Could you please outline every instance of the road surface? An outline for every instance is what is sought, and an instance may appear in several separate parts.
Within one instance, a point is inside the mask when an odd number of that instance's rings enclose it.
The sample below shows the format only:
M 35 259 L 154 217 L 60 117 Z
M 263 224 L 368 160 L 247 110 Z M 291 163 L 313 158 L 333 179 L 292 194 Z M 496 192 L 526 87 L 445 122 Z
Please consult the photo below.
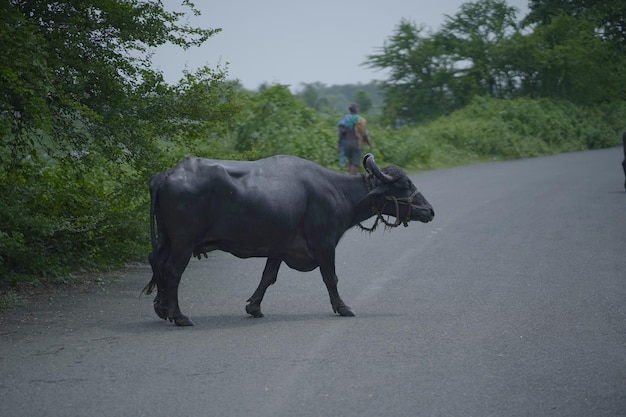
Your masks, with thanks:
M 4 314 L 0 322 L 0 416 L 180 417 L 185 416 L 325 417 L 410 416 L 626 416 L 626 197 L 620 163 L 622 150 L 616 148 L 500 163 L 490 163 L 418 174 L 413 180 L 436 209 L 434 222 L 370 234 L 354 230 L 348 232 L 338 246 L 337 267 L 340 295 L 356 312 L 354 319 L 334 316 L 319 271 L 299 273 L 282 266 L 277 284 L 269 288 L 263 304 L 264 319 L 252 319 L 245 314 L 245 301 L 257 286 L 265 261 L 258 259 L 241 260 L 220 252 L 211 253 L 209 259 L 191 262 L 181 284 L 181 309 L 197 324 L 193 328 L 179 328 L 155 317 L 150 297 L 138 295 L 152 274 L 145 264 L 103 278 L 107 283 L 85 289 L 48 294 Z

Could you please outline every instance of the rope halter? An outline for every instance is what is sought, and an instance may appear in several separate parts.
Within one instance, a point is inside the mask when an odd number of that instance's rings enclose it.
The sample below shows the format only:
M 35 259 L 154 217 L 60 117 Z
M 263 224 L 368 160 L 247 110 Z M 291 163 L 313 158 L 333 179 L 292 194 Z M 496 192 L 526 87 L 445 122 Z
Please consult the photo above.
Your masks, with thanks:
M 410 221 L 411 209 L 413 207 L 420 208 L 412 203 L 413 199 L 418 193 L 416 189 L 410 196 L 398 198 L 394 196 L 390 195 L 385 196 L 382 206 L 380 210 L 375 203 L 371 207 L 373 215 L 376 215 L 376 219 L 372 227 L 366 227 L 359 223 L 357 224 L 360 229 L 372 233 L 378 226 L 379 222 L 382 222 L 386 228 L 394 228 L 402 224 L 406 227 Z M 388 215 L 386 220 L 383 216 L 383 212 L 389 202 L 393 202 L 395 209 L 395 222 L 391 223 L 388 219 L 390 215 Z M 369 193 L 375 184 L 373 180 L 374 175 L 370 174 L 371 175 L 363 175 Z M 400 205 L 405 205 L 407 209 L 405 218 L 400 218 Z

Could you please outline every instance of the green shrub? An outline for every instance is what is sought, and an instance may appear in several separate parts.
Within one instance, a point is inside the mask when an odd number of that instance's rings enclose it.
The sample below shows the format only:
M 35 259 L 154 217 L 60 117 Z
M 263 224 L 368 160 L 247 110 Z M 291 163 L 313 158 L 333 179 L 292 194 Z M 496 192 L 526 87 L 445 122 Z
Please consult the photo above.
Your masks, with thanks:
M 600 148 L 618 145 L 621 126 L 619 115 L 623 116 L 624 106 L 614 105 L 611 112 L 607 112 L 602 109 L 580 107 L 565 101 L 543 99 L 537 100 L 524 99 L 510 100 L 501 100 L 480 97 L 475 99 L 469 106 L 446 117 L 439 118 L 428 126 L 428 135 L 438 143 L 447 143 L 457 148 L 472 152 L 486 159 L 511 159 L 536 156 L 569 151 Z
M 336 159 L 336 140 L 335 132 L 327 128 L 326 122 L 320 118 L 316 111 L 308 107 L 299 99 L 291 94 L 286 86 L 276 85 L 264 90 L 252 98 L 241 114 L 236 117 L 234 133 L 234 139 L 237 151 L 244 152 L 254 150 L 262 157 L 266 157 L 278 154 L 285 154 L 303 157 L 317 162 L 326 166 L 333 166 Z
M 431 160 L 434 148 L 434 144 L 423 128 L 415 128 L 403 127 L 398 129 L 388 128 L 374 128 L 369 130 L 375 147 L 375 153 L 380 152 L 382 162 L 393 164 L 410 169 L 418 168 L 421 169 L 431 167 Z
M 291 154 L 315 161 L 325 166 L 339 170 L 336 131 L 340 115 L 322 116 L 306 106 L 283 86 L 272 86 L 256 94 L 241 96 L 243 110 L 218 129 L 208 133 L 206 137 L 162 137 L 145 147 L 143 156 L 127 163 L 122 159 L 115 162 L 94 152 L 62 162 L 44 158 L 44 151 L 26 158 L 17 166 L 0 169 L 0 288 L 23 281 L 39 282 L 65 276 L 74 271 L 115 268 L 132 259 L 144 259 L 149 251 L 148 208 L 148 180 L 152 174 L 172 166 L 185 156 L 194 155 L 217 159 L 251 160 L 278 154 Z M 375 117 L 367 117 L 376 159 L 382 165 L 395 164 L 409 170 L 447 167 L 481 161 L 530 157 L 577 150 L 602 148 L 621 145 L 621 136 L 626 118 L 626 103 L 613 103 L 589 108 L 577 106 L 565 101 L 520 99 L 508 101 L 477 97 L 468 107 L 424 125 L 395 128 L 378 126 Z
M 78 270 L 101 269 L 121 266 L 129 259 L 145 252 L 147 239 L 146 224 L 147 216 L 139 214 L 145 211 L 146 200 L 145 194 L 120 187 L 119 174 L 114 174 L 110 171 L 118 167 L 104 165 L 102 161 L 92 160 L 89 165 L 91 169 L 79 169 L 72 165 L 57 163 L 47 165 L 39 164 L 25 164 L 15 172 L 7 174 L 0 183 L 0 284 L 14 283 L 28 277 L 54 277 Z

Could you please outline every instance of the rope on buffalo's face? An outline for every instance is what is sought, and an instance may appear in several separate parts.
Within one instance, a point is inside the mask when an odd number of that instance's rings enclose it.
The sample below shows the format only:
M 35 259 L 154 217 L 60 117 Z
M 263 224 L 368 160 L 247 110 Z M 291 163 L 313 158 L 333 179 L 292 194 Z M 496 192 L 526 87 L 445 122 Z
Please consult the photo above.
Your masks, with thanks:
M 376 206 L 372 206 L 372 212 L 376 215 L 376 219 L 373 225 L 369 228 L 359 223 L 357 225 L 360 229 L 372 233 L 378 226 L 379 222 L 382 222 L 386 228 L 394 228 L 402 224 L 407 227 L 410 220 L 411 209 L 412 203 L 411 205 L 412 197 L 417 193 L 413 193 L 409 198 L 397 198 L 393 196 L 386 196 L 384 204 L 380 210 Z M 395 216 L 395 222 L 392 223 L 383 217 L 383 213 L 388 201 L 393 201 L 396 213 Z M 404 219 L 400 219 L 400 204 L 403 204 L 407 206 L 407 213 Z
M 359 223 L 357 225 L 362 231 L 373 232 L 378 226 L 379 222 L 382 222 L 386 228 L 394 228 L 402 224 L 407 227 L 411 219 L 410 218 L 413 197 L 419 192 L 416 189 L 409 197 L 403 198 L 397 198 L 394 196 L 385 196 L 385 200 L 380 211 L 376 205 L 372 205 L 372 213 L 377 216 L 374 224 L 369 228 Z M 389 201 L 393 201 L 396 213 L 395 216 L 395 222 L 392 223 L 383 217 L 383 212 L 386 206 Z M 368 191 L 369 193 L 375 185 L 375 181 L 372 174 L 364 177 Z M 407 212 L 404 219 L 400 219 L 400 204 L 407 205 Z

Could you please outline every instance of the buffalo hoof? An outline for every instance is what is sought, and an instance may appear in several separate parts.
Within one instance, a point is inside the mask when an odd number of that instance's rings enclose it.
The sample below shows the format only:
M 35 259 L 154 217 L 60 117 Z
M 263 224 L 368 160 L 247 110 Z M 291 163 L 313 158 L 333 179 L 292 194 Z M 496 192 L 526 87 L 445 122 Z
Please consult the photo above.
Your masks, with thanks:
M 183 315 L 181 315 L 175 318 L 170 318 L 170 322 L 172 321 L 174 322 L 176 326 L 194 326 L 194 324 L 192 320 L 187 317 Z
M 263 313 L 261 311 L 260 305 L 251 304 L 247 304 L 245 308 L 246 308 L 246 312 L 255 318 L 260 318 L 264 317 Z
M 334 309 L 334 312 L 337 313 L 342 316 L 347 317 L 354 317 L 355 315 L 353 311 L 352 311 L 350 307 L 343 305 L 345 306 L 340 306 Z

